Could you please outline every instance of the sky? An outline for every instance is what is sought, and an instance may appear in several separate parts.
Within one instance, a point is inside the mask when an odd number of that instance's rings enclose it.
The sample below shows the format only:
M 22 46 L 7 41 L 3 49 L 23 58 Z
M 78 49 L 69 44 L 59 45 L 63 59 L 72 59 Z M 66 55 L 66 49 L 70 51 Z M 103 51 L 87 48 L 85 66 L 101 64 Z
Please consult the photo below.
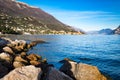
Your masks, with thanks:
M 23 2 L 24 2 L 32 6 L 34 6 L 40 8 L 46 12 L 52 15 L 57 19 L 62 22 L 68 25 L 72 26 L 76 28 L 78 28 L 84 31 L 92 31 L 104 29 L 109 28 L 113 29 L 117 28 L 120 24 L 120 0 L 17 0 Z

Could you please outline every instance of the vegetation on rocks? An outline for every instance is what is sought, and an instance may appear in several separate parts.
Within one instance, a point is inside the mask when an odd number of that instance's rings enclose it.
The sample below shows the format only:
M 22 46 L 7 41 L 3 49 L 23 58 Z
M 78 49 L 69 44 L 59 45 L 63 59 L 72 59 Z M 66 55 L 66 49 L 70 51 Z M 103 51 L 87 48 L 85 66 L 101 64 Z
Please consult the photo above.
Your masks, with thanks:
M 33 17 L 15 17 L 7 15 L 8 14 L 1 13 L 0 16 L 0 32 L 4 34 L 28 34 L 26 33 L 31 34 L 81 34 L 83 33 L 72 30 L 63 30 L 65 29 L 61 30 L 56 30 L 52 28 L 53 29 L 48 28 L 47 25 L 42 22 L 38 20 Z

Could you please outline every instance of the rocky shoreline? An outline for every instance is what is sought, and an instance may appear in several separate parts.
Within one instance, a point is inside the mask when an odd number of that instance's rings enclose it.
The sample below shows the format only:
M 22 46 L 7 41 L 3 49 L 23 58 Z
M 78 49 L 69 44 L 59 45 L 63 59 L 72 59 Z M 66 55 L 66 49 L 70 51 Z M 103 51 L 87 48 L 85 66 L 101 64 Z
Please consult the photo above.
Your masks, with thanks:
M 67 58 L 63 59 L 65 60 L 59 61 L 64 64 L 61 66 L 59 70 L 54 67 L 54 65 L 50 64 L 47 63 L 47 59 L 43 59 L 42 56 L 38 55 L 34 53 L 28 54 L 27 51 L 28 51 L 33 47 L 39 43 L 45 43 L 45 41 L 39 40 L 36 41 L 32 41 L 28 43 L 24 40 L 13 40 L 6 38 L 0 38 L 0 80 L 108 80 L 104 75 L 100 73 L 99 69 L 95 66 L 90 65 L 81 63 L 77 63 Z

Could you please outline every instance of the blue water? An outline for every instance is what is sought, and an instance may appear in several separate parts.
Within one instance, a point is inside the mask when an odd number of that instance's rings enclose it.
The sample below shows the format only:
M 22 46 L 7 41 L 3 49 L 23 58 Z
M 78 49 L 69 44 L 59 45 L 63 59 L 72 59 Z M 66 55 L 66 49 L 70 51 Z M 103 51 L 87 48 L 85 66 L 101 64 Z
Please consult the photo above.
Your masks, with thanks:
M 48 42 L 44 44 L 39 44 L 33 48 L 30 52 L 36 53 L 39 54 L 45 58 L 47 58 L 48 62 L 51 63 L 53 63 L 58 69 L 61 66 L 60 63 L 57 63 L 61 60 L 62 60 L 67 57 L 77 62 L 82 63 L 80 62 L 90 64 L 98 67 L 101 72 L 109 76 L 114 80 L 120 80 L 120 35 L 42 35 L 37 35 L 33 37 L 36 38 L 41 38 Z

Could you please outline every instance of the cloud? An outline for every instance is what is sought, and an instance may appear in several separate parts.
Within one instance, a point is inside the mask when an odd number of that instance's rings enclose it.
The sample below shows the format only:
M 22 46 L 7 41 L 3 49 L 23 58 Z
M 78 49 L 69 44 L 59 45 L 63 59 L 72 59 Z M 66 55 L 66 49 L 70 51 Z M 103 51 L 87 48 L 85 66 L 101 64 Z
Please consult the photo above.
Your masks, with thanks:
M 72 26 L 75 27 L 82 29 L 86 31 L 93 30 L 99 30 L 105 28 L 109 28 L 113 29 L 117 27 L 120 23 L 120 15 L 116 14 L 112 12 L 100 11 L 76 11 L 62 10 L 54 9 L 46 8 L 44 9 L 43 7 L 43 11 L 44 10 L 52 15 L 56 18 L 64 23 Z
M 51 14 L 57 16 L 55 17 L 60 16 L 64 18 L 66 17 L 67 18 L 68 16 L 68 19 L 77 19 L 75 20 L 82 19 L 91 19 L 95 18 L 104 19 L 102 18 L 106 19 L 105 18 L 115 19 L 119 19 L 120 15 L 116 15 L 111 12 L 97 11 L 49 11 Z

